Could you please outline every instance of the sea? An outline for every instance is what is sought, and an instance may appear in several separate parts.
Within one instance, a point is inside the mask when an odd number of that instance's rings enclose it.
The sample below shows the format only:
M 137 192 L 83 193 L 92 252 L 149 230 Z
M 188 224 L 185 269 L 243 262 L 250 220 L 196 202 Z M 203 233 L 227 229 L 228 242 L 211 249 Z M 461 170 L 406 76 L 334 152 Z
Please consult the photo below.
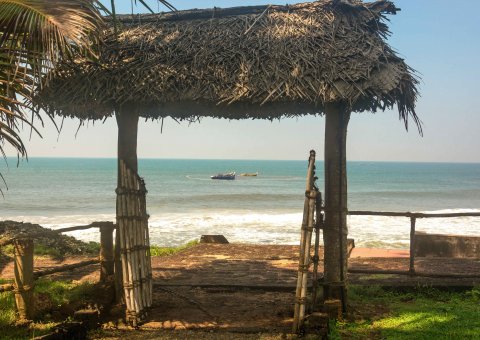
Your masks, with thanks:
M 231 242 L 263 244 L 299 244 L 303 210 L 307 161 L 163 159 L 140 159 L 139 173 L 145 180 L 148 191 L 147 200 L 151 243 L 161 246 L 178 246 L 206 234 L 222 234 Z M 9 168 L 2 164 L 0 171 L 6 183 L 0 183 L 3 195 L 0 199 L 0 220 L 10 220 L 34 223 L 50 228 L 57 228 L 87 224 L 96 221 L 115 221 L 116 159 L 56 158 L 30 158 L 28 162 L 22 161 L 17 168 L 15 159 L 8 159 Z M 480 164 L 440 163 L 369 162 L 356 161 L 347 163 L 348 179 L 348 210 L 443 213 L 458 212 L 480 212 Z M 357 247 L 408 248 L 410 221 L 407 217 L 350 216 L 348 220 L 349 237 L 354 239 Z M 480 236 L 480 217 L 421 219 L 417 220 L 417 230 L 431 233 L 473 235 Z M 211 180 L 210 175 L 229 171 L 240 173 L 258 173 L 257 177 L 239 177 L 233 181 Z M 99 241 L 99 233 L 94 229 L 68 233 L 84 241 Z M 323 161 L 317 161 L 318 188 L 323 191 Z

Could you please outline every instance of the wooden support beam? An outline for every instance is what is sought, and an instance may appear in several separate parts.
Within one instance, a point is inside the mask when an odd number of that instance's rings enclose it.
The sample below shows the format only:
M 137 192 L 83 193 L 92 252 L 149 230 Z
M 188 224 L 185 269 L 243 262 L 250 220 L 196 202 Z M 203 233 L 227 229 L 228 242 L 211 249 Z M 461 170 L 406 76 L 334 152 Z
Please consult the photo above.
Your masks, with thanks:
M 15 299 L 18 315 L 20 321 L 29 320 L 33 319 L 34 315 L 34 310 L 33 289 L 34 285 L 33 264 L 33 257 L 34 245 L 32 239 L 19 239 L 14 241 L 14 271 L 15 281 L 14 285 Z
M 415 258 L 415 235 L 416 217 L 410 217 L 411 226 L 410 233 L 410 243 L 409 264 L 409 273 L 412 275 L 416 274 L 415 273 L 415 268 L 414 264 Z
M 325 196 L 324 211 L 325 215 L 323 232 L 324 240 L 324 299 L 337 299 L 342 301 L 342 308 L 345 313 L 347 304 L 346 281 L 348 255 L 347 240 L 347 226 L 346 222 L 347 210 L 347 181 L 346 158 L 346 148 L 347 128 L 350 117 L 348 106 L 342 103 L 330 103 L 325 106 L 325 135 L 324 156 L 325 178 Z
M 113 235 L 114 225 L 112 224 L 110 225 L 102 225 L 100 228 L 100 281 L 104 283 L 111 282 L 113 283 L 114 279 L 114 258 Z

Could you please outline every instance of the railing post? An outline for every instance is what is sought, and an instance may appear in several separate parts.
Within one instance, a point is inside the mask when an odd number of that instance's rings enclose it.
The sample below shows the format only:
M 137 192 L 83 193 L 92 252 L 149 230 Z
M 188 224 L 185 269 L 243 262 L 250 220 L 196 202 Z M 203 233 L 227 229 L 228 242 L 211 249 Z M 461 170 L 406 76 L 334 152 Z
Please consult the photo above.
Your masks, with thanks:
M 33 266 L 33 255 L 34 245 L 32 239 L 18 239 L 14 241 L 14 265 L 15 287 L 14 291 L 17 310 L 20 321 L 31 320 L 34 315 L 34 310 L 33 289 L 34 285 Z
M 113 231 L 115 227 L 113 224 L 103 224 L 100 228 L 100 271 L 100 281 L 105 283 L 108 282 L 113 282 L 114 276 L 114 259 L 113 236 Z
M 410 221 L 411 225 L 410 232 L 410 256 L 409 271 L 410 275 L 415 275 L 415 269 L 414 265 L 415 255 L 415 231 L 416 217 L 414 216 L 410 216 Z

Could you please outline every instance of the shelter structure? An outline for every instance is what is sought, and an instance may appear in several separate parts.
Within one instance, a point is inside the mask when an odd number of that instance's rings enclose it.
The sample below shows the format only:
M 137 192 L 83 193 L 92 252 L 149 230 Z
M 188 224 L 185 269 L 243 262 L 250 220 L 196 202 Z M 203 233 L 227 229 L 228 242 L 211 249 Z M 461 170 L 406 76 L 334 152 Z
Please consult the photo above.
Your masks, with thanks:
M 138 118 L 159 119 L 171 117 L 177 120 L 196 120 L 202 117 L 237 119 L 271 119 L 308 115 L 326 115 L 325 150 L 325 260 L 324 277 L 328 294 L 335 296 L 344 295 L 347 256 L 346 227 L 347 195 L 345 142 L 348 122 L 352 112 L 377 112 L 396 106 L 406 128 L 412 119 L 421 133 L 421 125 L 415 111 L 418 81 L 414 72 L 385 41 L 389 34 L 386 15 L 396 14 L 399 9 L 390 1 L 363 2 L 359 0 L 321 0 L 315 2 L 284 6 L 275 5 L 186 11 L 153 15 L 126 15 L 119 18 L 121 25 L 117 37 L 110 28 L 106 31 L 98 62 L 76 59 L 59 66 L 37 98 L 37 103 L 50 114 L 89 120 L 99 120 L 115 115 L 119 129 L 118 143 L 119 173 L 119 187 L 125 182 L 122 168 L 137 172 L 136 142 Z M 131 247 L 145 246 L 145 242 L 138 244 L 133 238 Z M 133 232 L 126 226 L 124 230 L 128 235 Z M 133 189 L 126 188 L 121 194 Z

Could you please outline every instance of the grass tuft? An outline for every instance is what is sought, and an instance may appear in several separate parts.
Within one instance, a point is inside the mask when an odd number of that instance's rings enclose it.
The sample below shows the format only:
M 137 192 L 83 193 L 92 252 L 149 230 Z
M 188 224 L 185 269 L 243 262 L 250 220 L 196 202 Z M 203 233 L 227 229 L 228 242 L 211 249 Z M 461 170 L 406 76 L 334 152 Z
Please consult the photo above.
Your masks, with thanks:
M 159 257 L 172 255 L 177 253 L 181 251 L 194 246 L 198 244 L 198 240 L 193 240 L 181 246 L 177 247 L 162 247 L 154 245 L 150 245 L 150 252 L 152 257 Z

